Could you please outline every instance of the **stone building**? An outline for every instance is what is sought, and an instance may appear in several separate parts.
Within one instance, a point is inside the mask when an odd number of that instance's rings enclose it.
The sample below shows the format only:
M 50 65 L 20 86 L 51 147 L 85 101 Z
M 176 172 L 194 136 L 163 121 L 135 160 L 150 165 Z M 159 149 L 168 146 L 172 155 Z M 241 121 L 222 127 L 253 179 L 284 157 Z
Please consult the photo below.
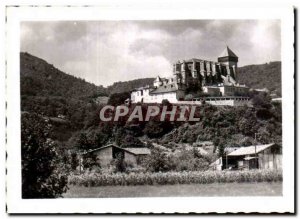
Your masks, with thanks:
M 240 85 L 237 81 L 238 77 L 237 67 L 238 63 L 238 58 L 230 48 L 226 47 L 219 57 L 217 62 L 204 60 L 195 58 L 186 60 L 178 61 L 173 64 L 173 76 L 169 78 L 162 78 L 157 76 L 153 83 L 153 86 L 144 87 L 133 90 L 131 94 L 131 101 L 134 103 L 140 102 L 151 103 L 161 103 L 162 100 L 166 99 L 173 103 L 179 103 L 185 99 L 185 95 L 192 91 L 205 94 L 211 97 L 218 97 L 222 96 L 224 97 L 245 96 L 250 89 L 244 85 Z

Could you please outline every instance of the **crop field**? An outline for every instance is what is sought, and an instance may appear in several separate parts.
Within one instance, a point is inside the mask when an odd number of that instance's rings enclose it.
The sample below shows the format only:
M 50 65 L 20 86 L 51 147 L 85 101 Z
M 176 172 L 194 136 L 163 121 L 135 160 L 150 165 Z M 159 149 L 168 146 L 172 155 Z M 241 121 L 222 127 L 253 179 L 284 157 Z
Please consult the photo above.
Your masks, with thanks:
M 190 172 L 167 172 L 147 173 L 149 172 L 141 173 L 132 173 L 128 174 L 124 173 L 110 174 L 94 174 L 96 173 L 77 175 L 73 175 L 69 176 L 69 184 L 73 186 L 84 186 L 88 187 L 109 186 L 119 186 L 156 185 L 165 185 L 188 184 L 200 184 L 223 183 L 242 183 L 275 182 L 282 181 L 282 172 L 275 170 L 253 170 L 249 171 L 206 171 L 202 172 L 198 171 Z
M 255 183 L 251 182 L 245 182 L 243 183 L 223 183 L 201 184 L 187 184 L 165 185 L 147 185 L 125 186 L 101 186 L 89 187 L 74 185 L 69 185 L 70 189 L 62 196 L 65 198 L 109 198 L 132 197 L 183 197 L 200 196 L 204 197 L 211 196 L 282 196 L 282 182 L 259 182 Z

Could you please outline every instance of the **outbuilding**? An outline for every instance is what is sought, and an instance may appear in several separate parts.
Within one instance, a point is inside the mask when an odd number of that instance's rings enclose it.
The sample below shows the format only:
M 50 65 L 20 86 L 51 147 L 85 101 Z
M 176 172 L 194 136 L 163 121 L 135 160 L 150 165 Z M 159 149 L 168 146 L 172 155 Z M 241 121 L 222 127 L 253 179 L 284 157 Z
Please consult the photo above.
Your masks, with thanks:
M 118 146 L 113 144 L 110 144 L 105 146 L 85 152 L 83 155 L 83 160 L 85 156 L 86 157 L 89 157 L 89 155 L 93 155 L 95 158 L 97 163 L 103 168 L 109 167 L 113 159 L 121 158 L 122 159 L 127 163 L 133 165 L 131 166 L 136 166 L 141 163 L 141 159 L 150 154 L 151 153 L 149 149 L 147 148 L 122 148 Z
M 221 157 L 213 163 L 211 165 L 214 169 L 219 170 L 228 169 L 245 170 L 254 169 L 282 169 L 282 149 L 280 145 L 273 143 L 268 144 L 260 145 L 253 145 L 245 147 L 241 147 L 227 153 L 222 157 Z

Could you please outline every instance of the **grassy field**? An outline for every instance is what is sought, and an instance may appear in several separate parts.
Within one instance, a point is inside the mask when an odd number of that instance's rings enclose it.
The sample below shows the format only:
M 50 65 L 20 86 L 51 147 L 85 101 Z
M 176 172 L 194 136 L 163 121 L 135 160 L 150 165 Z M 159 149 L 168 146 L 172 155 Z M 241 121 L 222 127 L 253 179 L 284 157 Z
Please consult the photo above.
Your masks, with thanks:
M 135 197 L 172 197 L 178 196 L 182 197 L 201 196 L 278 196 L 282 195 L 282 182 L 275 182 L 271 183 L 265 182 L 261 182 L 257 183 L 224 183 L 202 184 L 191 184 L 169 185 L 159 185 L 153 186 L 149 185 L 135 186 L 105 186 L 93 187 L 75 186 L 71 186 L 67 193 L 62 196 L 65 198 L 92 198 Z

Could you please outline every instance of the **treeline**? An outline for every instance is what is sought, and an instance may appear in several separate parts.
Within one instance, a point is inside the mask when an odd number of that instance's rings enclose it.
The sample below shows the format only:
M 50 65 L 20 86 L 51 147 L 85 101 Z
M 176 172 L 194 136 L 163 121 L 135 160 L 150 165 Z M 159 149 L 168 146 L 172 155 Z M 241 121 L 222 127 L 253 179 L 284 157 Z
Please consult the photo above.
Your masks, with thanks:
M 118 93 L 129 92 L 136 88 L 143 87 L 149 85 L 153 85 L 153 82 L 155 78 L 140 78 L 142 79 L 129 80 L 131 81 L 116 82 L 112 85 L 107 87 L 107 93 L 112 94 Z

